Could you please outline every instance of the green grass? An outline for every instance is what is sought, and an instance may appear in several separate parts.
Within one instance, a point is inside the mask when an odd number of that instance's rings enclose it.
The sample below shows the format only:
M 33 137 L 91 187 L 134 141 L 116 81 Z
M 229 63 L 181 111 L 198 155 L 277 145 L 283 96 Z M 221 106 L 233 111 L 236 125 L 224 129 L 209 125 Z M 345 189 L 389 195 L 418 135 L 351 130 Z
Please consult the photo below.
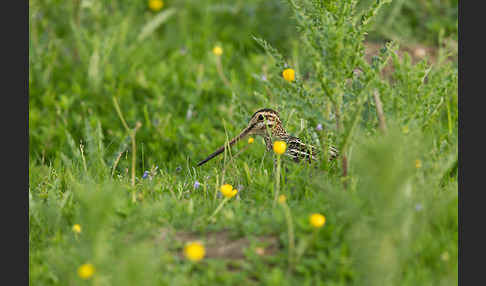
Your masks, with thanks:
M 145 1 L 35 1 L 30 1 L 29 96 L 29 268 L 31 285 L 454 285 L 458 283 L 457 102 L 457 62 L 449 60 L 458 54 L 445 43 L 457 39 L 457 2 L 395 1 L 388 3 L 361 1 L 353 8 L 354 1 L 167 1 L 161 12 L 150 12 Z M 266 106 L 278 110 L 288 132 L 322 148 L 329 142 L 340 148 L 342 157 L 329 164 L 324 156 L 317 165 L 296 164 L 282 156 L 281 177 L 276 177 L 273 152 L 266 152 L 261 137 L 249 146 L 244 140 L 229 151 L 198 168 L 194 165 L 244 128 L 253 112 Z M 433 63 L 427 57 L 413 65 L 410 55 L 397 56 L 398 45 L 409 42 L 431 45 L 438 51 Z M 181 254 L 186 241 L 201 240 L 208 251 L 203 261 L 192 263 Z M 364 58 L 365 40 L 392 39 L 369 62 Z M 228 182 L 240 192 L 211 217 L 222 201 L 219 187 Z M 97 271 L 90 280 L 83 281 L 76 272 L 83 263 L 92 263 Z M 326 226 L 315 231 L 309 223 L 311 213 L 325 214 Z M 288 83 L 280 76 L 285 65 L 296 70 L 296 82 Z M 382 100 L 386 131 L 381 130 L 374 93 Z M 287 196 L 286 206 L 273 206 L 277 179 L 280 193 Z M 224 50 L 219 58 L 210 51 L 217 44 Z M 72 225 L 81 224 L 82 233 L 74 234 Z

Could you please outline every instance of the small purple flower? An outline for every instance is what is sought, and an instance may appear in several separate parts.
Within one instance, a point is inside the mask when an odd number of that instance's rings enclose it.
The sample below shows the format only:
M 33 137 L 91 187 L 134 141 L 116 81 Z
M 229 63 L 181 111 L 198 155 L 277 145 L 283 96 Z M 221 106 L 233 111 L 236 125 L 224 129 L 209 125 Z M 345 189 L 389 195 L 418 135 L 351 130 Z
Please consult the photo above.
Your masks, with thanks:
M 322 124 L 319 123 L 316 128 L 317 131 L 322 131 L 322 128 L 323 130 Z
M 417 203 L 415 207 L 416 211 L 421 211 L 423 208 L 422 204 L 418 203 L 418 205 Z
M 190 120 L 192 117 L 193 113 L 191 109 L 188 109 L 186 115 L 186 120 Z
M 262 81 L 267 81 L 267 77 L 264 75 L 262 75 L 261 78 Z
M 240 195 L 241 191 L 245 190 L 244 189 L 244 186 L 240 184 L 237 186 L 238 193 L 236 194 L 236 198 L 239 199 L 240 199 Z
M 148 177 L 149 173 L 149 171 L 145 171 L 142 177 L 142 179 L 146 179 Z
M 200 184 L 197 180 L 196 180 L 194 184 L 194 189 L 195 189 L 199 188 Z

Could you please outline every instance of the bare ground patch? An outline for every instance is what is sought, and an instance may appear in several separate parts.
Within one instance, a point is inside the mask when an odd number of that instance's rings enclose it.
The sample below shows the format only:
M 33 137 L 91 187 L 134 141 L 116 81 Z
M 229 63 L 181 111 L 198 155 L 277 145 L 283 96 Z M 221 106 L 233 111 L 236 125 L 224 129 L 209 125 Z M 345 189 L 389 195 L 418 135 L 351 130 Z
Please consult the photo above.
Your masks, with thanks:
M 433 46 L 429 46 L 418 44 L 412 44 L 408 45 L 400 45 L 397 52 L 400 59 L 406 52 L 410 55 L 412 63 L 415 64 L 423 59 L 427 58 L 429 64 L 433 64 L 437 63 L 439 52 L 439 47 Z M 379 55 L 380 49 L 384 47 L 385 43 L 367 42 L 365 44 L 365 56 L 369 63 L 374 55 Z M 457 60 L 457 43 L 451 40 L 445 42 L 449 50 L 451 50 L 453 54 L 447 59 L 453 61 Z M 390 76 L 393 72 L 394 69 L 391 60 L 390 60 L 385 67 L 382 74 L 386 77 Z
M 270 256 L 276 253 L 280 247 L 279 244 L 278 237 L 270 235 L 266 236 L 246 237 L 237 237 L 228 230 L 216 231 L 212 231 L 202 234 L 185 231 L 173 231 L 163 227 L 154 238 L 154 243 L 167 243 L 172 241 L 178 244 L 184 245 L 189 242 L 196 241 L 201 241 L 204 245 L 206 252 L 206 258 L 214 258 L 232 260 L 240 260 L 245 259 L 245 252 L 249 250 L 260 256 Z M 182 249 L 178 251 L 178 256 L 182 258 Z

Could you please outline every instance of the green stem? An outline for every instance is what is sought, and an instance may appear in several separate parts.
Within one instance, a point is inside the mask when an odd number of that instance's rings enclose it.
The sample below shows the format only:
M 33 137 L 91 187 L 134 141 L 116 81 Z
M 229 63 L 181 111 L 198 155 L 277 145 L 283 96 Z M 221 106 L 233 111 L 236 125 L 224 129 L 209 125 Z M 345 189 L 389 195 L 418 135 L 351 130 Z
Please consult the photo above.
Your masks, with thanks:
M 225 76 L 224 74 L 222 65 L 220 57 L 218 56 L 216 60 L 216 65 L 218 74 L 222 80 L 225 85 L 230 89 L 232 89 L 231 86 L 230 82 L 228 80 Z
M 276 174 L 275 179 L 276 177 L 275 193 L 273 205 L 273 209 L 274 208 L 278 200 L 280 183 L 280 156 L 281 155 L 277 154 L 277 165 Z
M 288 255 L 289 271 L 293 268 L 294 264 L 294 260 L 295 246 L 295 240 L 293 227 L 292 218 L 291 214 L 290 209 L 286 203 L 285 202 L 281 204 L 283 208 L 287 223 L 289 242 L 289 251 Z
M 447 109 L 448 128 L 449 134 L 450 136 L 452 133 L 452 124 L 451 113 L 450 104 L 450 100 L 448 100 Z
M 306 237 L 304 239 L 299 246 L 299 247 L 296 251 L 296 256 L 295 263 L 298 263 L 308 247 L 310 245 L 316 240 L 319 229 L 316 228 L 311 235 L 309 235 Z
M 214 212 L 210 217 L 209 219 L 212 219 L 221 209 L 226 202 L 227 201 L 231 198 L 225 197 L 224 199 L 219 205 Z
M 127 131 L 131 139 L 132 147 L 132 156 L 131 177 L 131 184 L 133 189 L 132 192 L 132 201 L 136 203 L 135 184 L 135 178 L 136 170 L 135 172 L 136 164 L 136 133 L 141 126 L 141 122 L 137 122 L 135 128 L 131 129 L 129 127 L 125 120 L 120 108 L 116 97 L 113 97 L 113 100 L 115 108 L 121 120 L 123 125 Z

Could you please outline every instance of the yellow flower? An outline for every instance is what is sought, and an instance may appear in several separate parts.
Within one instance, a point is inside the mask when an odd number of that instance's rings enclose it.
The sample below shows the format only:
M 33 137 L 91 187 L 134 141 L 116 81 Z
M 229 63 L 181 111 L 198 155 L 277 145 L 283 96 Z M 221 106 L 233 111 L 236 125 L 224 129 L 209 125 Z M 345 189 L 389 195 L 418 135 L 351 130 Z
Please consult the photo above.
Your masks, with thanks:
M 237 193 L 238 191 L 231 186 L 232 185 L 226 184 L 222 186 L 221 187 L 221 192 L 225 197 L 230 198 L 234 197 Z
M 92 277 L 95 271 L 95 269 L 93 265 L 88 263 L 81 265 L 78 269 L 78 274 L 80 278 L 84 279 L 88 279 Z
M 283 141 L 275 141 L 273 145 L 273 148 L 274 152 L 280 155 L 286 152 L 286 147 L 287 147 L 285 142 Z
M 184 253 L 187 258 L 192 261 L 196 262 L 202 260 L 205 255 L 205 249 L 203 245 L 199 242 L 191 242 L 186 245 L 184 249 Z
M 278 198 L 279 203 L 284 203 L 286 201 L 287 197 L 286 196 L 282 194 L 282 196 L 281 194 Z
M 286 68 L 282 73 L 283 78 L 287 81 L 290 82 L 295 80 L 295 70 L 294 70 L 290 68 Z
M 441 254 L 441 259 L 444 261 L 448 261 L 449 259 L 449 253 L 447 252 L 445 252 Z
M 72 230 L 73 232 L 78 234 L 81 233 L 82 230 L 80 225 L 78 224 L 74 224 L 72 228 Z
M 250 144 L 254 143 L 254 138 L 252 137 L 251 136 L 248 140 L 248 144 Z
M 324 225 L 326 220 L 324 216 L 320 214 L 316 213 L 314 214 L 312 214 L 309 218 L 310 224 L 316 228 L 320 228 L 321 227 Z
M 233 188 L 232 185 L 228 184 L 225 184 L 221 186 L 221 192 L 224 193 L 230 192 Z
M 216 56 L 220 56 L 223 52 L 222 48 L 219 46 L 215 46 L 212 51 Z
M 164 2 L 161 0 L 149 0 L 148 3 L 149 8 L 153 11 L 156 12 L 162 9 Z
M 422 167 L 422 162 L 418 159 L 416 160 L 415 161 L 415 166 L 417 169 Z
M 409 127 L 408 126 L 404 126 L 402 129 L 402 132 L 405 134 L 409 133 Z

